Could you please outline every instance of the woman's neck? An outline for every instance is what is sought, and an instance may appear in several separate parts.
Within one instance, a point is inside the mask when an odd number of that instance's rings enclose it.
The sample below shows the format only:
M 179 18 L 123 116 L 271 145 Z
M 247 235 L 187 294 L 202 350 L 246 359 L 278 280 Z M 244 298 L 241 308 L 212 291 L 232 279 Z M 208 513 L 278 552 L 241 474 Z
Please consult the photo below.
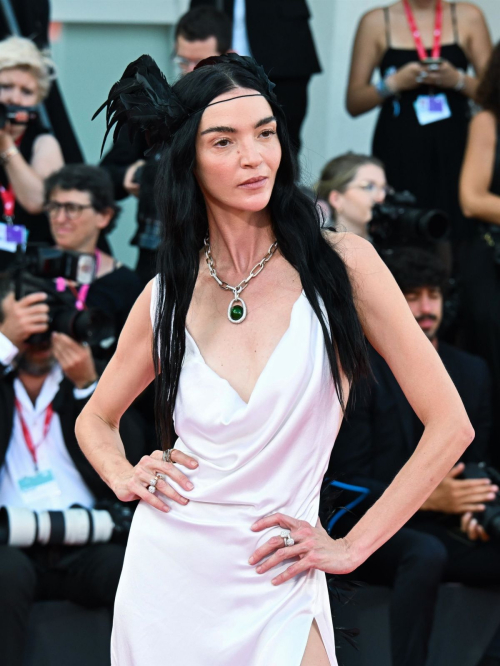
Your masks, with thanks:
M 222 272 L 230 271 L 239 275 L 248 273 L 267 252 L 270 246 L 275 240 L 270 216 L 267 210 L 255 212 L 239 211 L 235 212 L 223 211 L 213 211 L 208 208 L 209 237 L 212 255 L 217 264 L 218 269 Z
M 360 223 L 354 222 L 345 218 L 341 215 L 337 215 L 335 222 L 335 227 L 340 231 L 345 231 L 350 232 L 359 236 L 363 238 L 367 239 L 369 238 L 368 225 L 367 223 Z
M 412 8 L 418 10 L 435 9 L 438 0 L 409 0 L 410 4 Z

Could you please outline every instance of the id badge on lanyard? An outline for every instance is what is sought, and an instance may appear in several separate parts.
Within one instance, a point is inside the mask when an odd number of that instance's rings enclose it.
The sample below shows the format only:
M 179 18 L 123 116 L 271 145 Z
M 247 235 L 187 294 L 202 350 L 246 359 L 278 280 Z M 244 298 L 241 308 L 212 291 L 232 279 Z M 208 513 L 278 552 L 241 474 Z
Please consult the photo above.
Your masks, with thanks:
M 436 95 L 420 95 L 414 103 L 414 107 L 418 122 L 423 126 L 446 119 L 451 117 L 451 111 L 446 94 L 443 92 Z M 416 47 L 420 60 L 425 60 L 428 56 L 423 44 L 420 31 L 417 25 L 410 5 L 409 0 L 403 0 L 404 7 L 407 19 Z M 432 58 L 437 59 L 441 57 L 441 46 L 443 11 L 443 7 L 442 0 L 437 0 L 434 33 L 434 42 L 432 50 Z
M 16 480 L 19 491 L 25 503 L 32 506 L 38 502 L 45 499 L 56 497 L 62 493 L 58 485 L 53 472 L 49 467 L 39 464 L 38 454 L 37 451 L 40 446 L 45 440 L 48 434 L 53 415 L 52 403 L 46 408 L 42 439 L 35 446 L 31 433 L 23 416 L 22 411 L 22 407 L 17 397 L 15 401 L 15 406 L 18 413 L 25 442 L 34 463 L 34 469 L 32 474 L 26 474 L 17 478 Z
M 0 224 L 0 249 L 9 252 L 16 252 L 17 245 L 21 245 L 25 246 L 27 241 L 27 229 L 23 226 L 14 224 L 15 199 L 12 187 L 6 188 L 0 184 L 0 195 L 3 205 L 3 220 Z

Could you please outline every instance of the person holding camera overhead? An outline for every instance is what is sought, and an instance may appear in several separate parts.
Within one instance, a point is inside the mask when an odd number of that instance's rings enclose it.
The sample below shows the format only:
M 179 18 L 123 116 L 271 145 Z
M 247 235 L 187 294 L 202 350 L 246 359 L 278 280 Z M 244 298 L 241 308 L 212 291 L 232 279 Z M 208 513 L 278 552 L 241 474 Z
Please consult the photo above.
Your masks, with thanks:
M 385 173 L 382 163 L 377 159 L 372 157 L 349 152 L 333 159 L 326 164 L 321 173 L 320 179 L 316 186 L 318 199 L 328 203 L 334 225 L 337 230 L 350 232 L 369 240 L 368 224 L 371 220 L 374 206 L 383 202 L 390 189 L 387 184 Z
M 33 108 L 47 96 L 54 73 L 54 65 L 45 52 L 40 51 L 34 43 L 28 39 L 17 37 L 10 37 L 0 42 L 0 104 L 8 107 L 1 107 L 0 118 L 0 193 L 3 210 L 3 220 L 25 226 L 28 232 L 28 242 L 52 242 L 47 219 L 43 212 L 44 199 L 43 180 L 63 165 L 63 156 L 58 142 L 40 122 Z M 29 118 L 12 118 L 8 108 L 13 105 L 30 109 Z M 7 120 L 1 123 L 1 115 L 7 111 Z M 9 258 L 4 255 L 1 263 L 5 264 Z
M 440 0 L 399 0 L 390 6 L 372 10 L 364 15 L 359 24 L 353 50 L 347 96 L 347 109 L 352 116 L 358 116 L 376 107 L 381 106 L 373 141 L 373 154 L 384 162 L 389 183 L 398 191 L 408 190 L 416 196 L 418 207 L 440 209 L 447 213 L 452 224 L 451 239 L 455 246 L 468 238 L 470 230 L 461 212 L 458 200 L 458 181 L 470 114 L 469 99 L 474 98 L 478 82 L 468 71 L 470 64 L 479 75 L 484 68 L 491 52 L 491 39 L 481 10 L 472 3 Z M 377 66 L 380 70 L 380 81 L 374 85 L 370 82 Z

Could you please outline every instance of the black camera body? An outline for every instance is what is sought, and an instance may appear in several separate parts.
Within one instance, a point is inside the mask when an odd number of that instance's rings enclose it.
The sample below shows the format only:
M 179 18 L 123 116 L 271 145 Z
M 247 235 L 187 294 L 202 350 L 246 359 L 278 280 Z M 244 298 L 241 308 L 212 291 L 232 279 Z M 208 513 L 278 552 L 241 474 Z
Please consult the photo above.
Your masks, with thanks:
M 496 541 L 500 541 L 500 497 L 497 496 L 494 500 L 485 503 L 486 511 L 474 513 L 474 517 L 490 537 Z M 499 471 L 483 462 L 478 463 L 467 463 L 461 477 L 464 479 L 474 479 L 487 478 L 500 487 L 500 473 Z
M 93 254 L 83 254 L 50 247 L 33 247 L 26 251 L 18 250 L 15 262 L 9 268 L 8 275 L 14 281 L 16 301 L 35 292 L 43 292 L 47 294 L 46 303 L 49 307 L 49 327 L 47 332 L 30 336 L 27 342 L 33 344 L 39 344 L 50 338 L 51 331 L 64 333 L 80 343 L 85 342 L 92 346 L 106 341 L 109 346 L 116 340 L 115 322 L 108 314 L 95 308 L 89 308 L 80 310 L 75 307 L 75 297 L 69 291 L 58 291 L 54 279 L 60 277 L 81 285 L 91 283 L 95 272 L 95 258 Z
M 3 129 L 7 123 L 14 125 L 27 125 L 31 122 L 35 121 L 38 117 L 38 110 L 34 107 L 25 107 L 17 105 L 8 105 L 0 103 L 0 129 Z
M 408 191 L 403 191 L 388 195 L 384 202 L 374 206 L 372 219 L 369 224 L 369 231 L 375 246 L 383 248 L 413 244 L 431 244 L 445 240 L 449 234 L 450 224 L 447 216 L 443 211 L 419 209 L 416 205 L 417 201 L 415 196 Z

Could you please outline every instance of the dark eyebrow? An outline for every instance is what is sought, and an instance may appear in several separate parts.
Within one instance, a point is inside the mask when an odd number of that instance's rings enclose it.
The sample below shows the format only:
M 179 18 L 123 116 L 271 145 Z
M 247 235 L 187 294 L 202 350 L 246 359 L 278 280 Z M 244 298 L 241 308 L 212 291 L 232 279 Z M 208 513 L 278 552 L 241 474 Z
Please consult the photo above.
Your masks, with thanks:
M 205 134 L 214 132 L 229 133 L 236 133 L 236 129 L 226 126 L 214 126 L 216 127 L 211 127 L 201 132 L 201 135 L 205 135 Z
M 214 126 L 202 131 L 200 135 L 204 135 L 210 133 L 235 133 L 238 131 L 232 127 L 226 126 Z M 257 122 L 254 129 L 256 129 L 263 125 L 264 125 L 277 120 L 274 116 L 269 116 Z
M 270 116 L 261 120 L 255 125 L 255 129 L 256 129 L 263 125 L 267 124 L 271 122 L 276 121 L 276 117 L 274 116 Z

